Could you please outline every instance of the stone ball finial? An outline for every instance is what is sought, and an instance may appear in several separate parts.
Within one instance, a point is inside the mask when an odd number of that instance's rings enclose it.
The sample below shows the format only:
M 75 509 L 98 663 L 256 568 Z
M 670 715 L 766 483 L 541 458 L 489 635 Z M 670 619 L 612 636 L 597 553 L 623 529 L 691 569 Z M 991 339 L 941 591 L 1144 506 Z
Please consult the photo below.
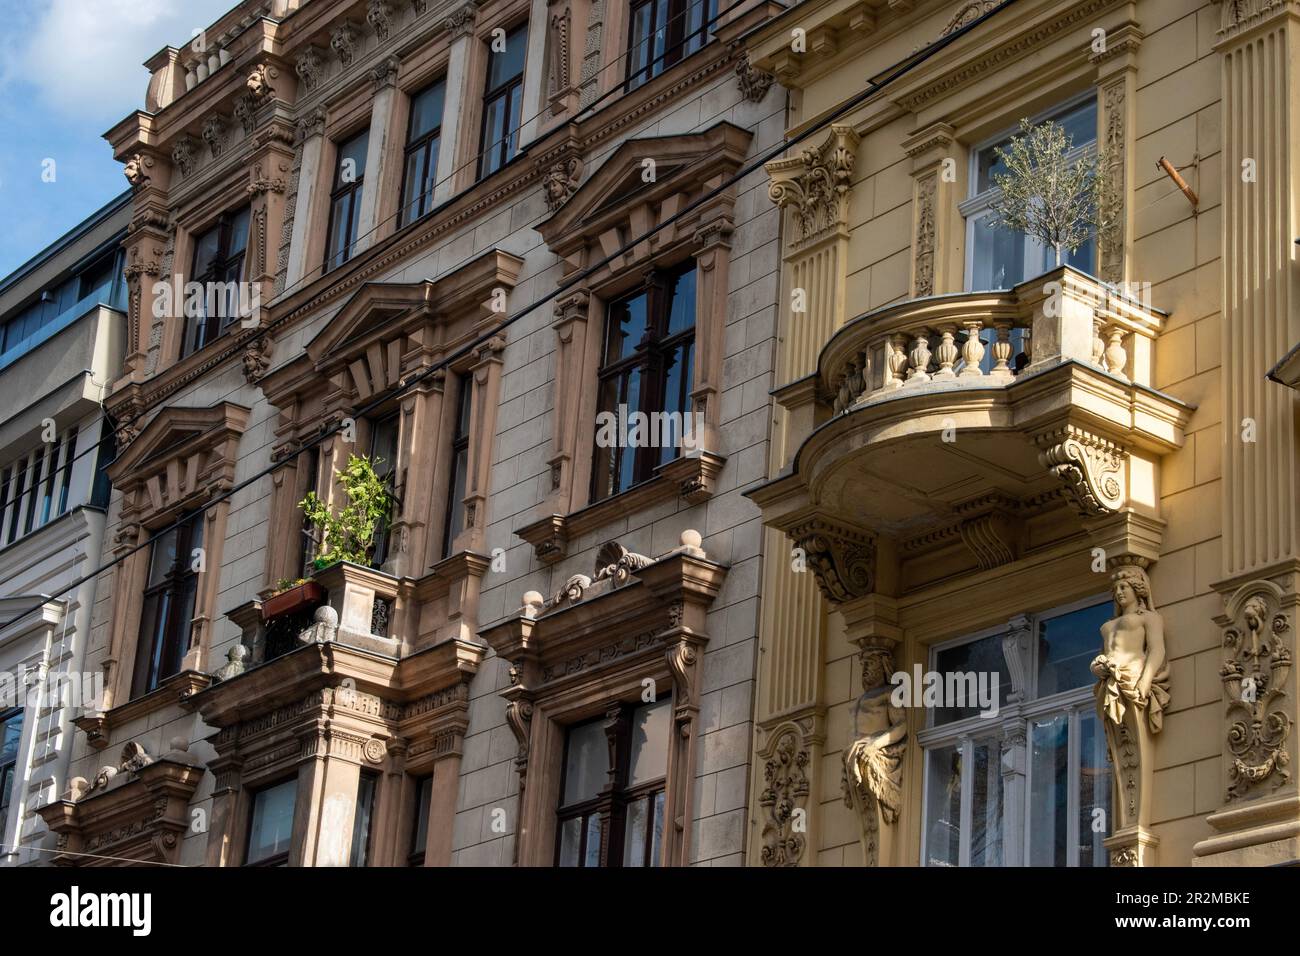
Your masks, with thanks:
M 324 604 L 316 608 L 313 618 L 316 623 L 322 624 L 332 627 L 338 627 L 338 614 L 335 608 L 328 604 Z
M 187 736 L 182 735 L 172 736 L 169 742 L 169 751 L 187 752 L 190 746 L 190 742 Z
M 545 599 L 541 593 L 535 590 L 531 590 L 523 594 L 521 610 L 521 615 L 530 618 L 536 617 L 544 607 Z
M 702 536 L 697 530 L 691 529 L 686 529 L 681 533 L 680 540 L 680 550 L 690 554 L 696 557 L 704 557 L 705 553 L 702 547 Z

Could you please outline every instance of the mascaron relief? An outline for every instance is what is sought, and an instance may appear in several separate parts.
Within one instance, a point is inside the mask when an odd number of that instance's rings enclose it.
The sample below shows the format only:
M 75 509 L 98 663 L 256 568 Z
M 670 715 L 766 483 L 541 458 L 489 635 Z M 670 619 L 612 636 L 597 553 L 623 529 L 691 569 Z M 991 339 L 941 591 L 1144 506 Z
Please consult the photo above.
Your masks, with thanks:
M 1285 745 L 1291 729 L 1291 719 L 1282 705 L 1287 694 L 1284 688 L 1292 667 L 1292 654 L 1287 645 L 1291 627 L 1288 617 L 1280 611 L 1278 589 L 1265 581 L 1245 585 L 1228 603 L 1228 622 L 1223 633 L 1224 662 L 1220 671 L 1227 703 L 1228 801 L 1246 797 L 1269 781 L 1273 789 L 1290 781 L 1290 757 Z

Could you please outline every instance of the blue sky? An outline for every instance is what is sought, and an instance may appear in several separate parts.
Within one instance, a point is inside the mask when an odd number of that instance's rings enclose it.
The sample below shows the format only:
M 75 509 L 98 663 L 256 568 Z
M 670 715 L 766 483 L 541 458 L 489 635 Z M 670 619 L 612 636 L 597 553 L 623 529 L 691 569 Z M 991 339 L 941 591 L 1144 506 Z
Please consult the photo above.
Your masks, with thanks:
M 235 4 L 233 0 L 0 0 L 0 149 L 0 278 L 8 274 L 127 187 L 120 168 L 102 134 L 136 108 L 142 108 L 149 75 L 141 64 L 166 44 L 180 46 Z M 48 159 L 54 160 L 52 183 L 41 180 Z

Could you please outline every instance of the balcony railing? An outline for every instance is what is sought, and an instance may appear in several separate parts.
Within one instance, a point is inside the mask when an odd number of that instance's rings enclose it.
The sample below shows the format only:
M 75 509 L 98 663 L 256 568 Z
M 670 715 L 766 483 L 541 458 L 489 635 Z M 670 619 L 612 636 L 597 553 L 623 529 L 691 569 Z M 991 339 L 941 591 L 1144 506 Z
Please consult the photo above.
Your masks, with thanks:
M 1065 266 L 1007 291 L 969 293 L 912 300 L 883 308 L 848 322 L 826 343 L 819 365 L 824 385 L 836 415 L 864 403 L 936 388 L 995 387 L 1013 384 L 1017 379 L 1065 362 L 1078 361 L 1135 384 L 1150 385 L 1153 344 L 1164 316 L 1136 297 Z

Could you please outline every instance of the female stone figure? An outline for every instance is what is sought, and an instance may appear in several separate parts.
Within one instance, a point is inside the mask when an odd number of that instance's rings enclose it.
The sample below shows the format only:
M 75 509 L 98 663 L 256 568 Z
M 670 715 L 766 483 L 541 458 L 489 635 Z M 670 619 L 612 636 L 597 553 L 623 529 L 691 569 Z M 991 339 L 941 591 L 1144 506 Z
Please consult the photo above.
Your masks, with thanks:
M 1126 566 L 1118 569 L 1113 576 L 1113 590 L 1116 616 L 1102 625 L 1103 652 L 1092 661 L 1090 670 L 1100 679 L 1095 688 L 1099 709 L 1105 719 L 1116 725 L 1122 725 L 1127 707 L 1133 707 L 1145 715 L 1147 728 L 1153 735 L 1162 729 L 1164 710 L 1169 701 L 1169 671 L 1161 616 L 1154 610 L 1149 579 L 1142 567 Z
M 882 840 L 880 824 L 892 825 L 897 819 L 901 805 L 902 760 L 905 752 L 906 724 L 903 710 L 892 705 L 889 676 L 893 669 L 891 652 L 882 648 L 867 648 L 863 654 L 863 684 L 866 690 L 858 702 L 855 714 L 855 739 L 845 753 L 842 783 L 846 805 L 854 809 L 859 817 L 865 862 L 868 866 L 878 865 L 880 858 L 888 858 L 888 840 Z

